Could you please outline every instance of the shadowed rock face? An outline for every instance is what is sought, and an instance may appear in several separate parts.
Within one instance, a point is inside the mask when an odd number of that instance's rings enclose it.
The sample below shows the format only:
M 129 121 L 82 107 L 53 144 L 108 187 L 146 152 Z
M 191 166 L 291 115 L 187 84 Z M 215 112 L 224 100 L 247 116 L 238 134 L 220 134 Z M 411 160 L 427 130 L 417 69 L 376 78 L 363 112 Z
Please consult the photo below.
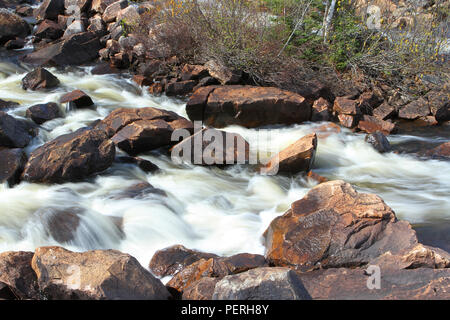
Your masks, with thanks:
M 57 118 L 61 116 L 61 113 L 58 105 L 55 103 L 49 102 L 51 103 L 41 104 L 35 105 L 27 109 L 26 115 L 30 118 L 37 124 L 41 124 L 47 121 Z
M 289 124 L 300 123 L 310 120 L 311 116 L 311 104 L 306 99 L 298 94 L 276 88 L 268 87 L 236 86 L 219 87 L 215 86 L 200 88 L 198 94 L 196 91 L 188 102 L 186 108 L 187 113 L 191 120 L 203 121 L 205 125 L 211 126 L 219 128 L 234 124 L 250 128 L 266 125 L 275 124 Z
M 433 248 L 420 247 L 415 233 L 407 221 L 397 221 L 394 212 L 384 202 L 381 198 L 373 194 L 359 194 L 349 184 L 342 181 L 331 181 L 319 185 L 314 188 L 302 199 L 293 203 L 290 210 L 282 216 L 274 219 L 264 234 L 266 249 L 266 257 L 271 264 L 278 266 L 288 266 L 303 271 L 308 271 L 320 268 L 356 267 L 379 261 L 376 263 L 402 268 L 422 266 L 435 267 L 445 267 L 449 265 L 449 259 L 447 255 L 437 251 Z M 385 252 L 389 252 L 389 256 L 384 256 Z
M 0 111 L 0 147 L 17 148 L 22 148 L 28 145 L 32 139 L 33 129 L 32 125 L 28 122 L 20 119 L 17 119 L 4 112 Z
M 98 130 L 85 128 L 81 128 L 75 132 L 61 136 L 47 143 L 33 151 L 25 168 L 22 178 L 27 181 L 33 182 L 56 183 L 79 180 L 95 173 L 100 172 L 108 168 L 113 162 L 115 155 L 115 147 L 113 142 L 109 140 L 105 132 Z
M 17 37 L 21 38 L 25 38 L 31 31 L 28 23 L 19 16 L 13 13 L 12 13 L 5 9 L 0 9 L 0 44 L 2 44 Z
M 151 300 L 166 300 L 171 296 L 162 283 L 147 271 L 132 256 L 113 250 L 105 250 L 89 251 L 82 253 L 75 253 L 59 247 L 41 247 L 36 250 L 31 265 L 37 276 L 39 288 L 48 299 L 87 299 L 102 300 L 107 299 L 111 300 L 126 299 Z
M 20 182 L 20 175 L 21 175 L 27 160 L 26 156 L 22 149 L 7 149 L 3 150 L 0 150 L 0 183 L 8 182 L 9 186 L 13 186 Z

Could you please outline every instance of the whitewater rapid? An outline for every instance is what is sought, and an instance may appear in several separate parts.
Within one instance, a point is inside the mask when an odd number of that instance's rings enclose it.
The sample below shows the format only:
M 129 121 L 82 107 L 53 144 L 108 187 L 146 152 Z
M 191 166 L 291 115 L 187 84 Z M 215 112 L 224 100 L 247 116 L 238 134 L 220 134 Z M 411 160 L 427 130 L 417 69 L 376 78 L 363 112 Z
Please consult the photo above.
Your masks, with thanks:
M 115 164 L 106 171 L 83 182 L 52 185 L 22 183 L 12 188 L 0 184 L 0 252 L 10 250 L 33 250 L 39 246 L 58 245 L 77 251 L 96 249 L 116 249 L 133 255 L 146 267 L 156 250 L 175 244 L 223 255 L 245 252 L 263 254 L 262 234 L 273 218 L 284 213 L 293 201 L 302 198 L 315 183 L 300 177 L 263 176 L 244 166 L 233 166 L 223 169 L 186 165 L 175 165 L 167 155 L 150 152 L 139 156 L 153 162 L 161 168 L 160 172 L 147 174 L 135 166 L 124 164 Z M 401 219 L 405 219 L 414 224 L 429 223 L 448 223 L 450 219 L 450 162 L 419 159 L 413 155 L 392 153 L 380 154 L 364 141 L 364 136 L 344 129 L 320 135 L 314 168 L 315 172 L 330 179 L 342 179 L 352 184 L 360 191 L 379 194 Z M 18 101 L 22 106 L 8 112 L 17 117 L 24 117 L 27 107 L 38 103 L 57 102 L 64 93 L 77 89 L 85 91 L 96 102 L 97 110 L 78 110 L 67 113 L 64 118 L 52 120 L 43 125 L 39 134 L 27 148 L 27 153 L 60 135 L 73 131 L 107 115 L 115 108 L 155 107 L 173 111 L 185 117 L 185 101 L 164 97 L 154 97 L 128 79 L 115 75 L 91 75 L 90 68 L 78 69 L 62 73 L 55 69 L 49 69 L 61 82 L 61 86 L 50 92 L 34 92 L 21 90 L 21 81 L 27 70 L 10 63 L 0 63 L 0 99 Z M 55 240 L 49 231 L 48 216 L 61 210 L 76 212 L 81 220 L 72 240 L 62 243 Z M 309 123 L 284 127 L 262 128 L 270 131 L 272 146 L 281 149 L 305 135 L 324 127 L 324 123 Z M 140 182 L 146 182 L 166 192 L 167 196 L 152 193 L 136 199 L 116 197 L 124 189 Z M 391 144 L 414 143 L 415 139 L 428 139 L 434 143 L 448 141 L 450 137 L 440 136 L 423 138 L 410 135 L 390 136 Z M 240 133 L 249 141 L 261 132 L 232 125 L 224 130 Z

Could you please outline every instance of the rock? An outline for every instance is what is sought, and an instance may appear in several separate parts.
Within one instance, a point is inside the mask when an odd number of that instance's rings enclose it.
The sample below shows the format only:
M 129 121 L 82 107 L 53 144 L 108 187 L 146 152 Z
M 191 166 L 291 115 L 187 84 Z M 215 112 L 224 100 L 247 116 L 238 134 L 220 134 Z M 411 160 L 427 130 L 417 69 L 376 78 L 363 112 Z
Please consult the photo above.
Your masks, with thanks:
M 164 90 L 164 88 L 162 84 L 160 83 L 154 83 L 149 86 L 148 91 L 150 94 L 155 95 L 157 96 L 162 94 Z
M 330 121 L 331 119 L 331 112 L 330 112 L 332 108 L 331 104 L 326 100 L 324 98 L 320 98 L 315 101 L 314 102 L 312 106 L 312 112 L 311 121 Z
M 1 282 L 0 283 L 0 301 L 3 300 L 16 300 L 17 298 L 10 288 L 5 284 Z
M 140 199 L 148 197 L 150 195 L 154 195 L 166 197 L 167 196 L 166 192 L 160 189 L 154 187 L 148 183 L 144 182 L 142 183 L 138 183 L 131 186 L 115 194 L 112 198 L 116 200 L 125 199 Z
M 378 131 L 383 133 L 386 135 L 388 135 L 395 132 L 397 128 L 395 124 L 389 121 L 382 120 L 373 116 L 365 115 L 361 118 L 363 119 L 359 121 L 358 125 L 358 129 L 367 133 L 374 133 Z
M 124 69 L 129 67 L 131 63 L 132 59 L 131 54 L 126 52 L 120 52 L 116 54 L 115 54 L 112 56 L 110 56 L 110 65 L 115 68 Z
M 33 252 L 25 252 L 21 251 L 17 252 L 8 252 L 0 253 L 0 283 L 5 283 L 18 299 L 39 299 L 39 294 L 36 275 L 31 267 L 31 263 L 33 256 Z
M 203 121 L 205 125 L 212 126 L 218 128 L 234 124 L 250 128 L 264 125 L 277 124 L 287 124 L 300 123 L 310 120 L 311 116 L 311 106 L 303 97 L 295 93 L 271 87 L 236 86 L 212 87 L 211 88 L 205 87 L 200 88 L 201 94 L 194 93 L 193 97 L 187 102 L 186 110 L 191 120 Z M 201 101 L 201 98 L 206 98 L 207 100 Z M 197 118 L 202 114 L 203 118 Z
M 381 132 L 375 132 L 373 133 L 367 134 L 365 138 L 365 141 L 371 144 L 378 152 L 383 153 L 388 152 L 392 150 L 391 146 L 388 140 L 385 135 Z
M 211 300 L 214 293 L 215 288 L 216 284 L 221 280 L 214 278 L 205 277 L 196 281 L 191 285 L 183 291 L 182 300 Z
M 84 213 L 83 209 L 75 207 L 71 208 L 49 207 L 45 207 L 37 210 L 34 214 L 37 220 L 42 224 L 47 235 L 59 243 L 69 243 L 75 240 L 77 230 L 80 225 L 80 218 Z M 86 230 L 83 230 L 86 235 Z
M 133 81 L 140 86 L 149 86 L 153 84 L 153 80 L 150 78 L 148 78 L 143 75 L 134 75 L 133 77 Z
M 209 75 L 208 69 L 204 66 L 198 65 L 194 65 L 186 64 L 181 71 L 181 77 L 182 81 L 194 80 L 198 80 L 205 77 L 208 77 Z
M 97 13 L 103 14 L 106 8 L 110 5 L 116 2 L 118 0 L 92 0 L 91 10 Z
M 414 125 L 418 127 L 424 127 L 437 125 L 439 124 L 435 117 L 433 116 L 424 116 L 426 117 L 421 117 L 413 121 Z
M 171 276 L 175 274 L 186 267 L 202 259 L 207 260 L 211 258 L 218 258 L 218 256 L 214 254 L 197 251 L 188 249 L 181 245 L 176 245 L 157 251 L 153 256 L 150 262 L 149 267 L 150 271 L 156 276 L 161 277 Z
M 381 267 L 381 281 L 379 289 L 369 289 L 366 283 L 371 282 L 367 273 L 364 269 L 333 268 L 304 273 L 299 275 L 305 287 L 313 300 L 394 300 L 420 300 L 429 299 L 434 300 L 439 299 L 448 300 L 450 296 L 448 289 L 450 285 L 450 269 L 436 269 L 423 268 L 408 270 L 386 270 Z
M 44 0 L 43 2 L 37 10 L 35 14 L 36 19 L 39 21 L 46 20 L 44 19 L 56 20 L 58 17 L 58 15 L 63 15 L 65 7 L 64 0 Z
M 146 54 L 146 48 L 144 44 L 142 43 L 137 43 L 137 44 L 133 46 L 132 50 L 134 55 L 135 55 L 139 58 L 145 58 Z
M 92 100 L 87 94 L 80 90 L 76 90 L 66 94 L 60 98 L 60 102 L 63 103 L 68 103 L 72 105 L 78 109 L 90 107 L 94 105 L 93 101 Z
M 300 277 L 294 271 L 287 268 L 257 268 L 237 275 L 227 276 L 216 284 L 212 299 L 215 300 L 311 300 L 309 293 L 305 288 Z
M 441 123 L 450 120 L 450 102 L 449 100 L 450 96 L 450 92 L 448 88 L 444 88 L 440 91 L 432 91 L 427 94 L 425 98 L 427 99 L 430 110 L 432 115 L 435 116 L 436 120 Z
M 448 121 L 450 121 L 450 103 L 448 102 L 444 105 L 440 107 L 442 108 L 437 109 L 435 115 L 436 120 L 440 123 Z
M 344 127 L 348 128 L 352 128 L 356 126 L 358 123 L 360 118 L 359 114 L 358 116 L 342 114 L 339 114 L 338 117 L 339 123 Z
M 116 68 L 112 68 L 109 64 L 110 63 L 103 63 L 97 65 L 91 70 L 91 74 L 95 75 L 114 74 L 120 73 L 120 70 Z
M 86 128 L 82 128 L 72 133 L 62 135 L 38 148 L 31 153 L 22 176 L 24 180 L 32 182 L 57 183 L 80 180 L 92 174 L 106 170 L 113 162 L 115 155 L 115 149 L 114 145 L 105 132 L 99 130 Z
M 21 175 L 27 160 L 26 154 L 24 153 L 22 149 L 4 149 L 0 151 L 0 183 L 7 182 L 10 187 L 11 187 L 19 183 Z
M 186 80 L 188 81 L 184 81 L 167 83 L 165 87 L 165 91 L 167 96 L 183 96 L 189 94 L 193 90 L 197 83 L 193 80 Z
M 102 15 L 96 15 L 89 19 L 89 25 L 87 29 L 87 31 L 97 33 L 104 34 L 106 31 L 106 26 L 101 16 Z
M 128 50 L 133 48 L 138 42 L 138 39 L 131 35 L 125 36 L 122 35 L 119 39 L 118 42 L 121 48 L 124 49 Z M 123 10 L 127 10 L 128 8 L 132 8 L 134 7 L 129 7 Z
M 432 149 L 425 152 L 424 155 L 432 158 L 435 159 L 450 160 L 450 142 L 445 142 L 447 143 L 443 143 L 436 147 Z
M 30 142 L 32 138 L 33 131 L 32 125 L 27 122 L 23 120 L 17 119 L 11 116 L 4 112 L 0 111 L 0 147 L 17 148 L 23 148 L 27 146 Z
M 271 175 L 274 175 L 278 173 L 282 173 L 295 174 L 301 172 L 308 172 L 311 168 L 313 164 L 317 147 L 317 135 L 314 133 L 301 138 L 280 152 L 272 158 L 267 166 L 265 167 L 264 172 Z
M 321 176 L 320 175 L 316 173 L 311 170 L 306 174 L 307 178 L 316 182 L 320 184 L 321 183 L 327 182 L 330 180 L 325 177 Z
M 52 120 L 56 118 L 61 117 L 61 113 L 58 105 L 55 103 L 49 102 L 51 103 L 41 104 L 35 105 L 27 109 L 26 114 L 27 117 L 32 119 L 35 123 L 39 125 L 42 124 L 47 121 Z
M 7 50 L 11 50 L 20 49 L 24 47 L 26 43 L 27 42 L 23 39 L 18 38 L 16 39 L 10 40 L 6 42 L 5 47 Z
M 19 106 L 19 104 L 15 102 L 11 101 L 7 101 L 0 99 L 0 111 L 8 110 L 9 109 L 13 109 Z
M 216 79 L 223 85 L 230 85 L 237 84 L 241 81 L 242 77 L 242 72 L 238 71 L 233 71 L 213 60 L 209 60 L 204 66 L 208 71 L 211 76 Z
M 373 110 L 373 116 L 379 119 L 384 120 L 390 119 L 394 118 L 397 114 L 396 109 L 394 106 L 392 106 L 386 102 L 385 102 Z
M 373 109 L 377 108 L 382 102 L 383 104 L 383 98 L 379 96 L 372 91 L 366 91 L 361 94 L 357 99 L 359 107 L 362 111 L 362 113 L 368 115 L 372 115 L 373 113 Z
M 93 0 L 65 0 L 64 3 L 66 11 L 68 15 L 84 13 L 88 11 L 91 5 L 92 1 Z
M 24 38 L 30 34 L 30 28 L 28 24 L 24 19 L 17 15 L 11 12 L 6 9 L 0 9 L 0 44 L 6 43 L 8 40 L 12 40 L 17 37 Z
M 333 111 L 340 115 L 361 115 L 362 113 L 359 107 L 358 106 L 358 102 L 355 100 L 351 99 L 347 97 L 337 97 L 334 102 L 333 109 Z
M 159 167 L 151 162 L 151 161 L 147 160 L 137 157 L 122 156 L 117 158 L 117 162 L 121 163 L 137 165 L 140 169 L 147 173 L 154 172 L 159 170 Z
M 312 102 L 322 97 L 323 98 L 331 102 L 335 100 L 335 96 L 329 86 L 319 81 L 315 80 L 309 81 L 304 81 L 301 85 L 295 84 L 292 90 L 304 97 L 308 100 Z
M 73 35 L 81 33 L 85 31 L 85 28 L 83 24 L 80 20 L 75 20 L 69 25 L 67 27 L 64 33 L 63 37 L 66 38 L 67 38 Z
M 118 12 L 116 20 L 118 21 L 122 21 L 125 25 L 132 26 L 136 25 L 140 20 L 140 16 L 136 7 L 132 6 L 128 6 Z
M 223 257 L 219 260 L 224 263 L 228 269 L 231 274 L 236 274 L 250 270 L 256 268 L 264 267 L 268 266 L 267 262 L 264 256 L 256 254 L 242 253 L 227 257 Z
M 414 253 L 417 248 L 418 241 L 415 233 L 407 221 L 398 221 L 392 209 L 387 206 L 381 198 L 373 194 L 359 194 L 349 184 L 342 181 L 330 181 L 319 185 L 310 190 L 304 198 L 293 203 L 290 209 L 282 216 L 274 219 L 264 234 L 266 249 L 266 258 L 272 265 L 291 267 L 304 272 L 320 268 L 359 267 L 373 262 L 381 264 L 379 257 L 388 252 L 390 256 L 390 266 L 395 260 L 398 265 L 402 264 L 407 268 L 412 268 L 418 260 L 412 259 L 406 259 L 408 263 L 404 263 L 406 257 L 414 257 Z M 433 265 L 443 265 L 446 258 L 431 249 L 426 249 L 428 255 L 435 259 Z
M 50 39 L 55 40 L 60 38 L 64 33 L 64 31 L 62 27 L 57 23 L 51 20 L 44 20 L 44 21 L 40 23 L 35 33 L 35 37 L 42 39 Z
M 418 99 L 400 108 L 398 115 L 399 118 L 410 120 L 414 120 L 418 118 L 423 117 L 430 115 L 430 109 L 428 103 L 425 99 L 421 98 Z
M 234 133 L 221 131 L 214 129 L 202 129 L 175 145 L 171 150 L 172 160 L 200 165 L 222 165 L 243 164 L 248 163 L 250 147 L 247 141 L 241 135 Z
M 120 11 L 128 6 L 128 1 L 126 0 L 121 0 L 112 3 L 105 8 L 102 17 L 105 22 L 106 23 L 110 23 L 115 21 Z
M 69 251 L 60 247 L 42 247 L 36 249 L 32 262 L 32 267 L 37 276 L 40 289 L 48 299 L 105 300 L 169 300 L 170 294 L 161 282 L 155 278 L 139 264 L 135 258 L 115 250 L 100 250 L 77 253 Z
M 22 88 L 25 90 L 29 89 L 34 90 L 51 89 L 57 87 L 60 83 L 57 77 L 56 77 L 44 68 L 39 67 L 28 73 L 22 80 Z
M 24 17 L 28 17 L 33 15 L 33 9 L 30 5 L 26 4 L 22 4 L 22 5 L 17 6 L 14 12 L 20 16 Z
M 342 131 L 340 126 L 332 122 L 328 122 L 318 127 L 314 128 L 314 131 L 317 135 L 319 139 L 325 139 L 334 134 L 337 134 L 341 132 Z
M 98 57 L 98 53 L 101 48 L 100 40 L 96 34 L 92 32 L 85 32 L 69 36 L 68 38 L 56 43 L 46 46 L 39 50 L 26 55 L 22 59 L 25 63 L 44 65 L 49 64 L 58 66 L 81 65 L 90 62 Z

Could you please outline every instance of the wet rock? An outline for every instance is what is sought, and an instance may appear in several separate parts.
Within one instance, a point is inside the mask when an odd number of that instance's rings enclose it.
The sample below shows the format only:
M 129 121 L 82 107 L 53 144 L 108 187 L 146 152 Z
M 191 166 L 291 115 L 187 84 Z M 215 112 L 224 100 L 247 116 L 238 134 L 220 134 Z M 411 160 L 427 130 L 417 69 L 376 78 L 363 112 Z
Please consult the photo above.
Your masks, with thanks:
M 92 32 L 85 32 L 69 36 L 68 38 L 56 43 L 50 44 L 44 47 L 39 50 L 26 55 L 22 59 L 24 62 L 34 64 L 44 65 L 48 64 L 60 66 L 79 65 L 90 62 L 98 57 L 99 50 L 102 49 L 98 35 Z
M 51 89 L 57 87 L 60 83 L 57 77 L 56 77 L 44 68 L 39 67 L 28 73 L 22 80 L 22 88 L 25 90 L 29 89 L 34 90 Z
M 183 96 L 188 94 L 193 91 L 193 90 L 197 83 L 193 80 L 188 80 L 186 81 L 174 82 L 170 82 L 166 84 L 165 89 L 166 95 L 169 96 Z
M 381 153 L 390 152 L 392 149 L 390 144 L 388 140 L 385 135 L 381 132 L 376 132 L 368 134 L 365 138 L 365 141 L 371 144 L 377 151 Z
M 271 159 L 264 171 L 266 173 L 272 175 L 279 173 L 283 173 L 294 174 L 300 172 L 308 172 L 311 168 L 313 164 L 317 147 L 317 135 L 314 133 L 303 137 L 280 152 Z
M 386 135 L 396 132 L 397 128 L 395 124 L 389 121 L 382 120 L 373 116 L 364 115 L 362 119 L 359 121 L 358 125 L 358 129 L 367 133 L 374 133 L 378 131 L 383 133 Z
M 400 108 L 398 115 L 399 118 L 410 120 L 413 120 L 430 115 L 430 109 L 428 103 L 425 99 L 421 98 L 418 99 Z
M 153 83 L 149 86 L 148 91 L 149 93 L 153 95 L 159 96 L 160 95 L 164 92 L 164 88 L 162 84 L 160 83 Z
M 424 155 L 432 158 L 435 159 L 450 160 L 450 142 L 445 142 L 447 143 L 443 143 L 436 147 L 432 149 L 425 152 L 424 151 Z
M 418 241 L 415 233 L 407 221 L 398 221 L 392 209 L 387 206 L 381 198 L 373 194 L 366 194 L 358 193 L 348 184 L 342 181 L 331 181 L 319 185 L 310 190 L 304 198 L 293 203 L 290 209 L 282 216 L 274 219 L 264 234 L 266 249 L 266 257 L 270 263 L 276 266 L 285 266 L 294 268 L 304 272 L 320 268 L 356 267 L 371 263 L 387 252 L 391 255 L 391 261 L 404 261 L 405 257 L 414 256 Z M 438 252 L 428 253 L 436 259 L 435 265 L 443 265 L 436 260 L 446 260 Z M 414 267 L 415 260 L 410 258 L 408 267 Z
M 132 164 L 136 165 L 142 170 L 147 173 L 152 172 L 158 171 L 159 167 L 150 161 L 137 157 L 122 156 L 117 158 L 117 162 L 121 163 Z
M 220 280 L 216 278 L 205 277 L 198 280 L 193 283 L 187 288 L 183 292 L 182 296 L 182 300 L 211 300 L 214 293 L 215 287 Z
M 234 71 L 224 66 L 213 60 L 207 62 L 204 66 L 208 71 L 208 72 L 212 77 L 216 79 L 223 85 L 229 85 L 238 84 L 242 79 L 242 72 L 238 71 Z
M 157 251 L 153 256 L 149 264 L 149 268 L 153 274 L 159 277 L 164 277 L 173 275 L 190 265 L 202 259 L 207 260 L 211 258 L 218 258 L 218 256 L 214 254 L 201 252 L 199 251 L 188 249 L 181 245 L 176 245 Z
M 40 125 L 47 121 L 52 120 L 56 118 L 61 117 L 61 113 L 58 105 L 55 103 L 49 102 L 51 103 L 41 104 L 35 105 L 27 109 L 26 114 L 27 117 L 32 119 L 35 123 Z
M 61 104 L 62 103 L 68 103 L 72 105 L 76 108 L 78 109 L 90 107 L 94 105 L 94 103 L 90 97 L 87 94 L 80 90 L 76 90 L 62 96 L 60 99 Z
M 329 122 L 318 127 L 314 128 L 314 131 L 317 135 L 319 139 L 325 139 L 334 134 L 340 133 L 341 131 L 341 127 L 335 123 Z
M 103 20 L 107 23 L 114 22 L 120 11 L 128 6 L 128 1 L 126 0 L 122 0 L 120 1 L 114 2 L 106 7 L 102 16 Z
M 165 191 L 154 187 L 150 184 L 145 182 L 143 183 L 138 183 L 131 186 L 113 196 L 113 200 L 128 199 L 141 199 L 146 197 L 150 195 L 154 195 L 166 197 L 167 195 Z
M 20 49 L 24 47 L 26 43 L 27 42 L 23 39 L 19 38 L 11 40 L 10 40 L 6 42 L 5 47 L 7 50 L 11 50 Z
M 243 164 L 249 162 L 249 153 L 250 147 L 248 143 L 243 137 L 236 133 L 226 132 L 214 129 L 203 129 L 195 133 L 174 146 L 171 150 L 172 159 L 176 159 L 181 162 L 186 162 L 198 165 L 220 165 Z
M 68 243 L 74 240 L 76 232 L 80 224 L 80 216 L 85 212 L 80 208 L 50 208 L 42 208 L 38 210 L 35 214 L 40 223 L 42 223 L 48 235 L 49 236 L 59 243 Z
M 319 300 L 323 299 L 330 300 L 397 300 L 450 299 L 450 294 L 448 288 L 450 285 L 450 269 L 439 269 L 439 270 L 424 268 L 404 270 L 386 270 L 381 267 L 381 280 L 379 289 L 369 289 L 367 283 L 372 283 L 367 272 L 363 269 L 332 268 L 305 273 L 299 275 L 304 285 L 313 300 Z
M 75 20 L 69 25 L 67 27 L 64 33 L 63 37 L 66 38 L 67 38 L 73 35 L 81 33 L 85 31 L 85 28 L 81 20 Z
M 19 16 L 5 9 L 0 9 L 0 45 L 8 41 L 8 40 L 12 40 L 18 37 L 20 38 L 24 38 L 30 34 L 30 28 L 28 24 L 25 20 Z
M 0 111 L 0 147 L 17 148 L 23 148 L 27 146 L 30 142 L 32 138 L 33 132 L 33 128 L 31 124 L 26 121 L 15 118 L 4 112 Z
M 307 178 L 316 182 L 320 184 L 321 183 L 327 182 L 330 180 L 316 173 L 311 170 L 311 171 L 308 172 L 306 176 L 307 176 Z
M 330 112 L 332 108 L 331 104 L 326 100 L 324 98 L 320 98 L 315 101 L 314 102 L 312 106 L 312 112 L 311 121 L 330 121 L 331 119 L 331 112 Z
M 63 15 L 64 13 L 65 6 L 64 4 L 64 0 L 44 0 L 42 4 L 40 6 L 36 11 L 35 16 L 38 21 L 41 21 L 46 19 L 55 20 L 58 18 L 58 15 Z
M 115 250 L 100 250 L 77 253 L 58 247 L 42 247 L 36 249 L 32 262 L 32 267 L 37 276 L 40 289 L 48 299 L 115 300 L 127 300 L 131 299 L 142 300 L 166 300 L 171 296 L 162 283 L 142 267 L 135 258 Z M 78 281 L 74 281 L 74 273 Z
M 308 292 L 305 288 L 300 277 L 294 271 L 287 268 L 257 268 L 237 275 L 227 276 L 216 284 L 212 299 L 215 300 L 310 300 L 311 298 Z
M 16 298 L 21 299 L 39 299 L 39 294 L 36 275 L 31 267 L 31 263 L 33 256 L 33 252 L 25 252 L 21 251 L 15 252 L 11 251 L 0 253 L 0 284 L 2 283 L 8 286 Z
M 212 126 L 219 128 L 234 124 L 250 128 L 264 125 L 277 124 L 288 124 L 299 123 L 310 120 L 311 116 L 311 105 L 301 96 L 295 93 L 271 87 L 235 86 L 225 86 L 223 87 L 213 87 L 209 93 L 207 87 L 203 87 L 197 90 L 202 90 L 200 94 L 194 93 L 193 101 L 189 101 L 187 105 L 186 110 L 191 120 L 203 121 L 205 125 Z M 200 100 L 205 97 L 207 100 Z M 199 118 L 200 114 L 204 117 Z
M 91 74 L 95 75 L 114 74 L 120 73 L 120 70 L 116 68 L 111 67 L 109 64 L 110 63 L 103 63 L 98 65 L 91 70 Z
M 181 77 L 182 81 L 194 80 L 198 80 L 205 77 L 209 76 L 209 74 L 208 70 L 205 66 L 199 65 L 194 65 L 186 64 L 181 71 Z
M 55 183 L 60 183 L 79 180 L 96 173 L 106 170 L 113 162 L 115 155 L 115 148 L 113 143 L 103 131 L 86 128 L 82 128 L 72 133 L 63 135 L 38 148 L 31 153 L 22 176 L 24 180 L 32 182 Z
M 1 282 L 0 283 L 0 301 L 3 300 L 16 300 L 17 298 L 10 288 L 5 284 Z
M 124 69 L 129 67 L 131 63 L 132 59 L 131 54 L 127 52 L 119 52 L 110 57 L 110 65 L 115 68 Z
M 57 23 L 51 20 L 45 20 L 39 24 L 38 28 L 35 33 L 35 37 L 42 39 L 50 39 L 55 40 L 60 38 L 64 33 L 64 31 L 60 24 Z
M 11 101 L 7 101 L 0 99 L 0 111 L 8 110 L 9 109 L 13 109 L 19 106 L 19 104 L 15 102 Z
M 394 106 L 392 106 L 386 102 L 385 102 L 378 107 L 373 110 L 373 116 L 379 119 L 384 120 L 390 119 L 394 118 L 397 114 L 396 109 Z
M 87 29 L 87 31 L 91 32 L 104 34 L 106 31 L 106 26 L 101 16 L 102 15 L 95 15 L 95 16 L 89 19 L 89 25 Z
M 7 182 L 10 187 L 11 187 L 19 183 L 21 175 L 27 160 L 26 154 L 24 153 L 22 149 L 4 149 L 0 151 L 0 183 Z

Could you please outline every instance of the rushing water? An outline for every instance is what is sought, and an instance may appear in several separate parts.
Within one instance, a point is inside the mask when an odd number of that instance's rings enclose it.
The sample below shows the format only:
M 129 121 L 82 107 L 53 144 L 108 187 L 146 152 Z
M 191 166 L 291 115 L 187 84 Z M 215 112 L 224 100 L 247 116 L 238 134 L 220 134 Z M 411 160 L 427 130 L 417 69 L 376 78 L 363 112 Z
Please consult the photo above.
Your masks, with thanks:
M 229 255 L 240 252 L 264 253 L 261 236 L 273 218 L 285 212 L 292 202 L 304 196 L 314 183 L 303 179 L 300 175 L 291 178 L 278 176 L 261 176 L 246 166 L 233 166 L 225 169 L 173 164 L 166 155 L 150 152 L 140 156 L 157 164 L 162 170 L 157 173 L 145 173 L 135 166 L 124 164 L 115 164 L 106 171 L 83 182 L 52 185 L 22 183 L 12 188 L 0 184 L 0 251 L 13 250 L 31 250 L 42 245 L 61 245 L 69 249 L 79 251 L 94 249 L 114 248 L 131 254 L 146 266 L 155 251 L 170 245 L 177 244 L 223 255 Z M 359 191 L 377 193 L 393 208 L 399 217 L 425 228 L 424 235 L 436 234 L 437 226 L 448 228 L 450 219 L 450 162 L 420 159 L 412 155 L 391 153 L 380 154 L 364 141 L 364 136 L 343 130 L 320 136 L 314 168 L 316 172 L 330 179 L 342 179 L 354 184 Z M 105 116 L 116 107 L 156 107 L 174 111 L 185 117 L 184 102 L 179 100 L 152 96 L 128 79 L 114 75 L 91 75 L 88 69 L 77 69 L 63 73 L 50 69 L 61 81 L 60 88 L 47 92 L 28 92 L 21 89 L 21 80 L 27 71 L 11 63 L 0 63 L 0 99 L 18 101 L 22 106 L 9 112 L 17 117 L 23 117 L 27 108 L 38 103 L 57 102 L 64 93 L 79 88 L 92 97 L 97 106 L 96 110 L 78 110 L 67 113 L 65 117 L 46 122 L 26 152 L 58 136 L 75 130 Z M 58 244 L 49 231 L 48 216 L 59 211 L 77 212 L 80 218 L 80 223 L 72 240 Z M 317 130 L 323 123 L 270 128 L 272 143 L 278 148 L 283 148 L 304 135 Z M 391 143 L 400 147 L 415 145 L 419 141 L 434 144 L 449 140 L 448 132 L 443 129 L 436 134 L 416 136 L 410 133 L 390 137 Z M 167 197 L 157 194 L 150 194 L 135 199 L 116 197 L 124 188 L 140 182 L 147 182 L 167 192 Z M 225 130 L 237 132 L 249 140 L 257 134 L 258 130 L 232 126 Z M 441 246 L 448 246 L 448 238 L 440 238 Z

